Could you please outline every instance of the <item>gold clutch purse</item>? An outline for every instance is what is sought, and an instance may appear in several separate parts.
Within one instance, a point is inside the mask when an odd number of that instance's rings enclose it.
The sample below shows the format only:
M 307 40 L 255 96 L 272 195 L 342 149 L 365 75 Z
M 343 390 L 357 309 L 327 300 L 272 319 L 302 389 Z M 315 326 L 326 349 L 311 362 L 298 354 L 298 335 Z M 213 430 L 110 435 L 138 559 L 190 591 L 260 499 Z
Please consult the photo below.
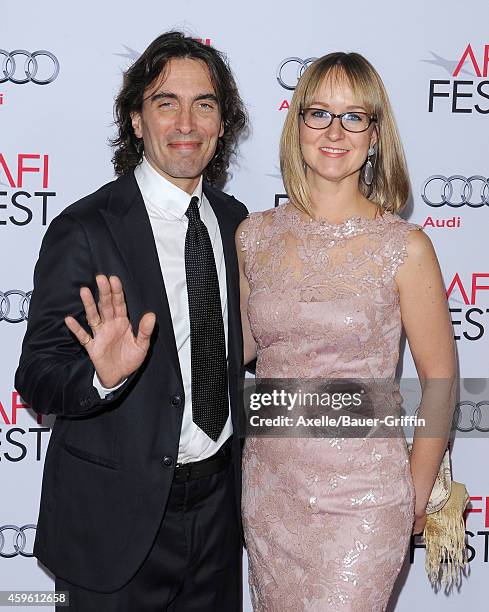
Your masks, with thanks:
M 423 535 L 426 548 L 425 561 L 425 568 L 429 581 L 436 589 L 443 587 L 445 592 L 449 592 L 453 586 L 460 584 L 463 570 L 467 563 L 467 549 L 465 545 L 465 531 L 464 514 L 469 498 L 465 485 L 452 480 L 449 450 L 448 447 L 443 457 L 426 509 L 427 519 Z M 411 453 L 411 445 L 407 446 Z

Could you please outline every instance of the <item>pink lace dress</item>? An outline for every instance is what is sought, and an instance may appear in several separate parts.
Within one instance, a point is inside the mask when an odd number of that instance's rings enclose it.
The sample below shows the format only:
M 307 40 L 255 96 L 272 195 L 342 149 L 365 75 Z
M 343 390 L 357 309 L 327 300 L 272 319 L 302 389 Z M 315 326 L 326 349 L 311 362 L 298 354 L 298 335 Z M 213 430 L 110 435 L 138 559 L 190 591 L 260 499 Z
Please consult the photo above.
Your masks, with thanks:
M 405 438 L 271 438 L 255 437 L 246 439 L 243 458 L 243 520 L 249 563 L 249 584 L 255 612 L 323 612 L 327 610 L 372 612 L 384 610 L 407 551 L 414 517 L 414 493 Z M 257 347 L 257 378 L 333 378 L 394 379 L 399 356 L 401 325 L 399 298 L 394 276 L 406 256 L 407 234 L 417 227 L 388 212 L 374 220 L 356 217 L 339 224 L 305 219 L 290 203 L 271 210 L 251 214 L 242 227 L 241 242 L 245 257 L 245 272 L 250 285 L 248 315 Z

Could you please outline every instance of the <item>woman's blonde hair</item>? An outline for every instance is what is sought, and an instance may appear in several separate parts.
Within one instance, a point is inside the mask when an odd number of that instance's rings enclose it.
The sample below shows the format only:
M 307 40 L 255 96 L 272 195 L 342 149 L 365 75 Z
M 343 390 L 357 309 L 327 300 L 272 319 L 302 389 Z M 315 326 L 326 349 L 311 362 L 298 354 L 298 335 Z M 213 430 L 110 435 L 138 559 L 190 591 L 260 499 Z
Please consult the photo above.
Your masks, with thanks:
M 351 88 L 355 97 L 368 113 L 376 116 L 377 142 L 374 163 L 374 178 L 370 186 L 364 182 L 362 170 L 360 174 L 359 188 L 363 195 L 376 204 L 381 211 L 397 212 L 405 205 L 409 192 L 409 181 L 404 153 L 390 103 L 383 82 L 374 67 L 359 53 L 336 52 L 325 55 L 311 64 L 300 79 L 294 93 L 283 128 L 280 146 L 280 162 L 284 185 L 290 201 L 298 208 L 312 217 L 311 202 L 304 161 L 301 151 L 299 133 L 300 112 L 314 101 L 318 91 L 325 79 L 332 79 L 332 86 L 346 82 Z

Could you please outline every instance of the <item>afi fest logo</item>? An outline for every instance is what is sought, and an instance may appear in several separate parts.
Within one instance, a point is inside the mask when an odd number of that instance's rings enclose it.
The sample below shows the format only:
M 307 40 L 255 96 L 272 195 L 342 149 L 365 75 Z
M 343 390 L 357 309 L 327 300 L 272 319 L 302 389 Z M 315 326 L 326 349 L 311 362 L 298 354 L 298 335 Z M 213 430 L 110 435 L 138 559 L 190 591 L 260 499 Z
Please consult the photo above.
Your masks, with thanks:
M 12 465 L 25 460 L 33 462 L 39 462 L 44 460 L 51 430 L 49 425 L 52 421 L 51 417 L 33 413 L 29 405 L 25 403 L 17 391 L 13 390 L 5 397 L 0 398 L 0 467 L 3 461 Z
M 441 110 L 453 113 L 470 113 L 489 114 L 489 44 L 479 46 L 470 44 L 469 42 L 457 60 L 449 60 L 431 52 L 434 59 L 422 61 L 444 68 L 452 78 L 446 79 L 430 79 L 428 108 L 429 112 Z
M 49 155 L 38 153 L 21 153 L 10 155 L 0 153 L 0 226 L 12 225 L 17 226 L 24 226 L 33 222 L 45 226 L 48 221 L 48 207 L 51 198 L 56 196 L 56 192 L 49 190 L 50 183 L 49 178 L 50 160 Z
M 489 307 L 489 294 L 482 293 L 489 291 L 489 272 L 476 272 L 465 274 L 457 272 L 449 281 L 447 292 L 455 340 L 477 341 L 483 338 L 485 334 L 485 328 L 488 321 L 489 308 L 481 304 L 486 295 L 485 301 Z
M 470 562 L 478 557 L 480 562 L 489 563 L 489 495 L 471 495 L 469 507 L 465 512 L 468 560 Z

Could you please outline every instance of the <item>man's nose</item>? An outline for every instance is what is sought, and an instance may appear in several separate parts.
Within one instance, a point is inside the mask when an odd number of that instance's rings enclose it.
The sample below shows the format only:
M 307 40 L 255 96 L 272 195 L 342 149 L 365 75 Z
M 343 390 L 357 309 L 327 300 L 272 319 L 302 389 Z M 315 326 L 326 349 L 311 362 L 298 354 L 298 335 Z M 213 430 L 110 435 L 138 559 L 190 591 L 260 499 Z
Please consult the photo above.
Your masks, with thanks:
M 190 107 L 184 106 L 182 105 L 179 110 L 176 119 L 176 129 L 182 133 L 186 134 L 190 133 L 193 129 L 194 125 L 194 120 L 192 110 Z

